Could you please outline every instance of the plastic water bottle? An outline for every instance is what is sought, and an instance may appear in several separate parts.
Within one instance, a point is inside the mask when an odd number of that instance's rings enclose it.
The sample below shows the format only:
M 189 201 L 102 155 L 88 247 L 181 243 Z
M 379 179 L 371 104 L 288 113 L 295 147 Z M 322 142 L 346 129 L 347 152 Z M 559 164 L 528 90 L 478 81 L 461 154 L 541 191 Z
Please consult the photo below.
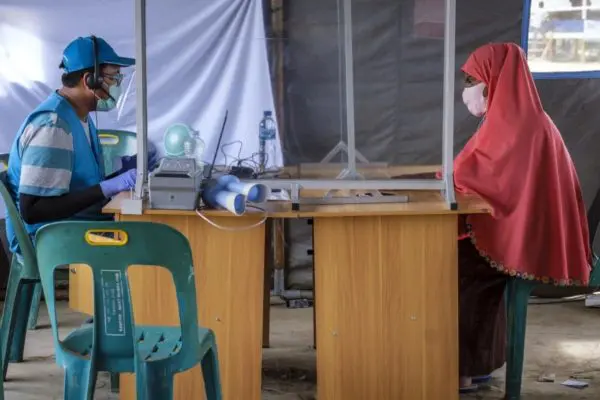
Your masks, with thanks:
M 198 168 L 204 168 L 204 162 L 203 157 L 204 153 L 205 145 L 203 141 L 200 137 L 199 132 L 191 130 L 190 133 L 190 138 L 184 142 L 184 157 L 194 159 Z
M 194 157 L 196 161 L 196 165 L 200 168 L 203 168 L 204 164 L 204 158 L 205 145 L 204 141 L 200 137 L 200 132 L 195 130 L 190 133 L 194 142 Z
M 276 158 L 276 125 L 271 111 L 264 111 L 264 115 L 259 125 L 259 170 L 261 173 L 266 171 L 269 164 L 274 165 Z

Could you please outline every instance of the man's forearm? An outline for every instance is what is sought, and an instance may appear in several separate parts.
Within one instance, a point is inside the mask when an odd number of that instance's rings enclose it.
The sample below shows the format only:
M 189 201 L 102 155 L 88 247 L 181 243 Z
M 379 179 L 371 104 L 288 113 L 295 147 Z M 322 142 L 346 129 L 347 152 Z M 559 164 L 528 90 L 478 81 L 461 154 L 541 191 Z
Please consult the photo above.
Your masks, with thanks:
M 99 184 L 80 191 L 68 193 L 60 196 L 48 197 L 36 196 L 24 194 L 20 194 L 19 199 L 21 216 L 26 223 L 31 224 L 54 221 L 69 218 L 101 201 L 105 199 Z

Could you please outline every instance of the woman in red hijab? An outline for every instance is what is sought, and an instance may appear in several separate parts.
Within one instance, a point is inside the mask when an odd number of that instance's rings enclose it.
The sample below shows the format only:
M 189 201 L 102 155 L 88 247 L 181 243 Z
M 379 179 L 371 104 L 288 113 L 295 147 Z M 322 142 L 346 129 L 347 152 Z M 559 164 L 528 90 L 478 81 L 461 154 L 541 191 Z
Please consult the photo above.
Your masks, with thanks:
M 455 185 L 458 192 L 475 194 L 489 203 L 493 211 L 491 215 L 472 215 L 467 218 L 465 229 L 469 236 L 459 242 L 460 288 L 460 389 L 476 389 L 472 377 L 483 375 L 501 367 L 505 363 L 506 319 L 503 296 L 507 278 L 513 277 L 558 285 L 587 285 L 589 278 L 591 254 L 585 208 L 577 175 L 572 160 L 557 128 L 544 110 L 522 49 L 513 43 L 485 45 L 471 54 L 462 69 L 466 75 L 463 101 L 472 114 L 485 120 L 454 161 Z

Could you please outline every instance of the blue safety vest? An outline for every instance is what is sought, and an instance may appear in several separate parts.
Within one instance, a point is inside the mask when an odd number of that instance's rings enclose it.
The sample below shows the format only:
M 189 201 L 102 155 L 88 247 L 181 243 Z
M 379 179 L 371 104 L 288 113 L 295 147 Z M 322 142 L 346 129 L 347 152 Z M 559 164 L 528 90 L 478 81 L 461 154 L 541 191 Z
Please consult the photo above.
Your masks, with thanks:
M 50 112 L 54 113 L 70 127 L 73 140 L 74 160 L 70 186 L 70 191 L 82 190 L 99 183 L 104 179 L 104 167 L 102 151 L 96 129 L 93 123 L 89 120 L 90 141 L 89 142 L 80 119 L 71 105 L 65 98 L 54 92 L 27 117 L 21 126 L 11 148 L 9 156 L 9 162 L 7 174 L 8 188 L 19 209 L 19 186 L 22 162 L 19 150 L 19 140 L 27 125 L 37 116 L 42 113 Z M 71 218 L 77 220 L 101 220 L 111 218 L 101 214 L 102 203 L 89 208 Z M 19 252 L 17 240 L 9 216 L 6 220 L 6 229 L 11 251 L 15 253 Z M 47 223 L 31 224 L 24 224 L 32 239 L 40 227 Z

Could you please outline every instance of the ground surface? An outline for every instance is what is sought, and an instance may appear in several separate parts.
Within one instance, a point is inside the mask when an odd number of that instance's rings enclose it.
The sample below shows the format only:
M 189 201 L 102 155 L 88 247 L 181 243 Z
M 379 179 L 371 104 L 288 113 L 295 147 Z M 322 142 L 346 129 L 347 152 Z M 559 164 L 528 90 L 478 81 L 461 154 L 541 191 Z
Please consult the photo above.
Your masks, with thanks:
M 573 303 L 530 306 L 526 353 L 525 377 L 523 393 L 523 400 L 600 399 L 600 310 L 587 309 L 580 303 Z M 312 326 L 312 309 L 287 310 L 283 305 L 275 305 L 272 309 L 271 348 L 264 351 L 264 363 L 263 400 L 307 400 L 315 398 L 315 356 L 312 346 L 313 333 Z M 51 332 L 47 327 L 48 320 L 44 311 L 40 319 L 41 329 L 29 334 L 24 364 L 10 364 L 5 390 L 7 400 L 21 400 L 62 399 L 62 370 L 54 364 Z M 464 396 L 463 399 L 501 399 L 503 384 L 502 371 L 498 371 L 497 376 L 489 389 L 476 395 Z M 65 333 L 81 322 L 81 316 L 68 311 L 65 303 L 61 301 L 59 313 Z M 580 390 L 563 387 L 559 384 L 573 374 L 589 379 L 590 387 Z M 116 399 L 117 397 L 109 393 L 107 379 L 100 377 L 95 399 Z M 556 374 L 556 383 L 537 383 L 540 374 Z

